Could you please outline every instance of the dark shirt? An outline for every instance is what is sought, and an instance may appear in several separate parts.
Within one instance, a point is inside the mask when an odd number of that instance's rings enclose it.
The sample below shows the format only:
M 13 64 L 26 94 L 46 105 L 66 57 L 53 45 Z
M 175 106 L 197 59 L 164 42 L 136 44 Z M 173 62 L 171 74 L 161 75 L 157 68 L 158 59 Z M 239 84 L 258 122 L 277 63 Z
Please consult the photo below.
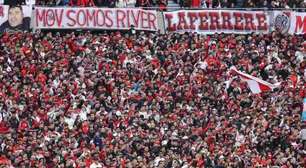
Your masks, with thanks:
M 8 21 L 4 22 L 0 27 L 0 32 L 9 32 L 22 31 L 29 30 L 30 28 L 30 20 L 32 20 L 28 17 L 24 17 L 26 18 L 23 18 L 23 20 L 22 24 L 18 25 L 19 26 L 13 27 L 11 26 Z
M 25 0 L 5 0 L 4 3 L 4 5 L 16 6 L 17 5 L 24 5 L 25 4 Z
M 94 0 L 95 5 L 99 7 L 106 6 L 108 6 L 108 1 L 106 0 Z

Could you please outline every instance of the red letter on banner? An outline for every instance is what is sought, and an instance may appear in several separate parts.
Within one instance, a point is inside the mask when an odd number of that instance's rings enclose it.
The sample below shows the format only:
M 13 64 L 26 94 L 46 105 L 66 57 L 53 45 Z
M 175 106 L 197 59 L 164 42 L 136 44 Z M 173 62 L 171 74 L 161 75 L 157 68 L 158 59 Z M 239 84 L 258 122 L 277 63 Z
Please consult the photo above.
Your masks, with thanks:
M 74 27 L 76 24 L 76 20 L 74 18 L 76 17 L 72 17 L 71 14 L 71 13 L 75 14 L 75 11 L 72 9 L 73 10 L 69 10 L 71 9 L 67 10 L 67 18 L 73 22 L 71 23 L 66 24 L 71 27 Z
M 199 29 L 202 30 L 208 30 L 207 14 L 206 12 L 205 12 L 200 12 L 199 14 L 200 20 L 200 24 Z
M 77 14 L 77 22 L 80 27 L 84 27 L 85 26 L 87 21 L 86 18 L 87 18 L 86 15 L 85 11 L 82 9 L 80 9 Z M 80 17 L 82 13 L 83 17 Z M 82 20 L 83 18 L 83 22 Z
M 62 26 L 62 22 L 64 9 L 61 9 L 60 11 L 60 15 L 58 15 L 58 11 L 56 9 L 55 11 L 55 15 L 57 22 L 58 25 L 56 26 L 61 27 Z
M 233 28 L 232 24 L 230 20 L 231 20 L 231 17 L 229 12 L 221 12 L 222 18 L 223 18 L 222 29 L 227 30 L 232 30 Z
M 179 12 L 178 14 L 179 18 L 179 22 L 177 28 L 179 30 L 185 29 L 189 29 L 189 25 L 188 27 L 186 20 L 185 19 L 185 12 Z M 184 27 L 182 25 L 183 23 Z
M 90 23 L 92 23 L 92 26 L 96 27 L 96 16 L 95 18 L 96 14 L 96 9 L 92 9 L 92 12 L 90 9 L 86 9 L 86 14 L 87 26 L 90 26 Z
M 131 27 L 131 22 L 130 24 L 131 20 L 130 13 L 131 10 L 126 10 L 127 23 L 127 27 L 131 28 L 129 27 Z
M 105 15 L 103 16 L 105 16 L 104 20 L 105 18 L 105 23 L 107 27 L 112 27 L 113 25 L 113 21 L 111 16 L 112 12 L 112 10 L 105 10 Z M 108 25 L 107 21 L 108 19 L 109 23 Z
M 257 20 L 258 20 L 258 24 L 257 29 L 260 30 L 267 30 L 268 28 L 266 21 L 266 15 L 264 14 L 256 14 Z
M 168 26 L 167 24 L 167 29 L 170 31 L 175 31 L 176 29 L 176 24 L 171 25 L 173 24 L 171 22 L 173 21 L 171 21 L 173 17 L 172 14 L 168 13 L 170 14 L 165 14 L 165 17 L 167 21 Z
M 197 18 L 198 18 L 196 13 L 192 12 L 188 12 L 188 16 L 190 20 L 190 29 L 195 30 L 195 25 L 194 24 Z
M 306 17 L 303 17 L 303 20 L 302 17 L 303 16 L 296 16 L 296 24 L 295 33 L 297 33 L 301 30 L 299 29 L 303 29 L 302 32 L 305 33 L 306 33 Z
M 106 21 L 105 20 L 105 13 L 104 15 L 103 10 L 99 9 L 98 9 L 96 13 L 96 19 L 97 21 L 96 22 L 97 26 L 102 27 L 103 27 Z M 102 19 L 102 23 L 101 21 Z M 99 15 L 100 14 L 102 15 Z
M 234 14 L 233 14 L 235 18 L 235 26 L 234 26 L 236 30 L 243 30 L 243 26 L 244 28 L 243 23 L 241 23 L 242 19 L 242 14 L 240 13 L 234 12 Z
M 47 16 L 46 21 L 47 26 L 52 27 L 54 26 L 55 20 L 55 11 L 51 10 L 53 9 L 48 9 L 46 13 L 46 18 Z
M 104 10 L 98 9 L 96 13 L 97 22 L 96 22 L 99 27 L 103 27 L 105 23 L 105 16 L 103 15 L 105 15 L 103 11 Z M 102 23 L 101 21 L 102 19 Z
M 39 22 L 43 22 L 43 26 L 46 26 L 46 15 L 47 17 L 45 10 L 46 9 L 38 10 L 40 9 L 36 9 L 36 26 L 38 27 L 39 26 Z M 39 12 L 42 11 L 41 13 Z
M 156 24 L 156 19 L 157 19 L 155 15 L 156 14 L 154 14 L 150 12 L 149 15 L 149 25 L 150 29 L 158 30 L 157 29 L 156 25 L 155 22 Z
M 140 11 L 141 13 L 141 19 L 142 17 L 141 21 L 141 25 L 143 29 L 146 29 L 150 27 L 144 25 L 147 23 L 147 25 L 149 25 L 149 21 L 148 14 L 147 12 L 143 10 L 144 11 Z
M 256 30 L 256 27 L 254 23 L 254 18 L 252 13 L 244 13 L 245 21 L 245 30 Z
M 4 6 L 0 6 L 0 17 L 3 17 L 4 16 L 3 7 Z
M 211 26 L 210 24 L 210 29 L 213 30 L 220 29 L 221 27 L 219 23 L 219 14 L 216 12 L 210 12 L 209 14 L 210 18 L 210 22 Z
M 117 13 L 117 26 L 119 29 L 121 24 L 123 29 L 124 27 L 125 29 L 125 23 L 124 22 L 126 15 L 125 16 L 125 11 L 119 10 L 118 8 Z
M 136 27 L 138 27 L 139 24 L 140 12 L 139 10 L 135 11 L 137 12 L 137 17 L 135 17 L 135 14 L 133 9 L 132 12 L 132 16 L 134 23 L 133 25 Z

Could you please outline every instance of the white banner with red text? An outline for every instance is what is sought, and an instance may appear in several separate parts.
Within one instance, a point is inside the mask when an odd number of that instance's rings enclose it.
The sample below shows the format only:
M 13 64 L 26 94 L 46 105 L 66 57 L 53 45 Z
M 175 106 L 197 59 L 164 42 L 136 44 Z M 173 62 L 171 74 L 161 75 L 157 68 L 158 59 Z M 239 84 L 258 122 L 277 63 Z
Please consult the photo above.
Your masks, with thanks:
M 270 18 L 268 12 L 264 11 L 240 11 L 218 10 L 179 10 L 181 11 L 169 12 L 164 12 L 164 18 L 165 28 L 167 31 L 184 32 L 195 32 L 204 34 L 225 33 L 231 33 L 244 34 L 256 32 L 257 33 L 269 33 Z
M 306 13 L 299 12 L 295 12 L 295 14 L 294 18 L 292 22 L 293 22 L 293 26 L 291 26 L 290 33 L 299 34 L 306 34 Z
M 153 10 L 144 10 L 137 8 L 74 8 L 58 7 L 54 8 L 42 7 L 36 7 L 34 11 L 34 15 L 33 24 L 34 28 L 39 29 L 99 29 L 126 30 L 134 27 L 134 29 L 139 30 L 156 31 L 158 30 L 157 17 L 157 12 Z

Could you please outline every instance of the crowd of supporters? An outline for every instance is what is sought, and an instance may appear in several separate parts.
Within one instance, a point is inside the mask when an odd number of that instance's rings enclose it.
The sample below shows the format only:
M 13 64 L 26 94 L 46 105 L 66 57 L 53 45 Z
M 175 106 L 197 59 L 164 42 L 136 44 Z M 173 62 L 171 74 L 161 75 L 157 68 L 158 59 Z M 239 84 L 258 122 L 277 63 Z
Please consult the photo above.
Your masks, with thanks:
M 301 118 L 302 100 L 306 95 L 306 49 L 305 36 L 295 35 L 285 35 L 275 32 L 267 34 L 232 35 L 218 34 L 206 36 L 193 33 L 178 34 L 174 33 L 163 34 L 144 32 L 130 33 L 111 32 L 99 33 L 84 32 L 74 33 L 44 33 L 38 31 L 34 33 L 25 33 L 3 34 L 0 38 L 0 166 L 21 168 L 25 167 L 108 168 L 116 167 L 125 168 L 174 168 L 211 167 L 216 168 L 273 167 L 285 168 L 306 166 L 306 136 Z M 233 66 L 242 71 L 272 83 L 280 82 L 282 85 L 272 91 L 253 94 L 243 80 L 237 78 L 228 70 Z M 235 79 L 227 86 L 226 81 Z

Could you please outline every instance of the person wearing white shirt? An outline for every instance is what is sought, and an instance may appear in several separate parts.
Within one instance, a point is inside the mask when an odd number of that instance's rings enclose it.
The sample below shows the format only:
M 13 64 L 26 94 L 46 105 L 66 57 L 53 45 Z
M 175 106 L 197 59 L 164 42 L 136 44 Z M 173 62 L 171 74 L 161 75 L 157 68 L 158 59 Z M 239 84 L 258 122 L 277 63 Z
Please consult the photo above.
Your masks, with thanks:
M 94 162 L 90 165 L 90 168 L 102 168 L 102 165 L 96 161 L 92 161 Z

